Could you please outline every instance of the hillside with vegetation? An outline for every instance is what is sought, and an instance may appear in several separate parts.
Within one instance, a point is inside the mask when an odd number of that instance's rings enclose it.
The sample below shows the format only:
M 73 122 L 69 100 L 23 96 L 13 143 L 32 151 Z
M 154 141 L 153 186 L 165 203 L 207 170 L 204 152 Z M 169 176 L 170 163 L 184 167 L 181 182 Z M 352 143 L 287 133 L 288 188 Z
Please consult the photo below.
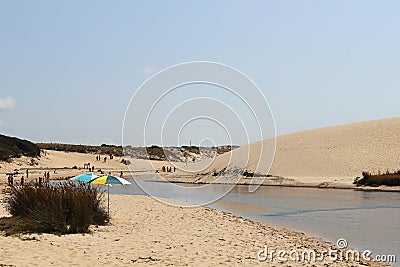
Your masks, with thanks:
M 40 156 L 40 148 L 35 144 L 29 141 L 20 139 L 15 137 L 11 137 L 3 135 L 0 135 L 0 161 L 6 161 L 10 159 L 23 156 L 36 157 Z
M 230 146 L 230 145 L 214 147 L 201 147 L 193 146 L 171 147 L 160 147 L 155 145 L 147 147 L 137 147 L 125 146 L 127 147 L 103 144 L 100 146 L 78 145 L 68 144 L 46 143 L 39 143 L 38 145 L 40 149 L 69 152 L 100 154 L 112 154 L 115 156 L 131 156 L 131 158 L 157 160 L 165 160 L 177 162 L 184 162 L 187 158 L 191 160 L 192 159 L 208 158 L 225 153 L 237 148 L 237 146 Z

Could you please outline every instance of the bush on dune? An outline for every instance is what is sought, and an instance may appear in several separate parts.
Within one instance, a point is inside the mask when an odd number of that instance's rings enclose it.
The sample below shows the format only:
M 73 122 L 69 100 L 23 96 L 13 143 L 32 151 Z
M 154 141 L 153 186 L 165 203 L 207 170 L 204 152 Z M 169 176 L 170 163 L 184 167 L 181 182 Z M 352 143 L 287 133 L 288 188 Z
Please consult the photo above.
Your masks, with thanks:
M 383 174 L 377 173 L 379 174 L 372 174 L 369 172 L 362 172 L 362 176 L 363 176 L 361 179 L 357 179 L 353 182 L 358 186 L 363 185 L 365 186 L 378 187 L 382 185 L 391 186 L 400 186 L 400 170 L 394 172 L 386 171 L 387 172 Z
M 108 218 L 107 211 L 101 206 L 103 194 L 99 192 L 88 184 L 68 182 L 57 186 L 31 185 L 12 188 L 10 196 L 6 200 L 7 210 L 14 216 L 10 218 L 2 218 L 0 222 L 0 229 L 10 233 L 23 232 L 34 232 L 63 234 L 80 233 L 88 233 L 90 224 L 99 225 L 104 225 Z

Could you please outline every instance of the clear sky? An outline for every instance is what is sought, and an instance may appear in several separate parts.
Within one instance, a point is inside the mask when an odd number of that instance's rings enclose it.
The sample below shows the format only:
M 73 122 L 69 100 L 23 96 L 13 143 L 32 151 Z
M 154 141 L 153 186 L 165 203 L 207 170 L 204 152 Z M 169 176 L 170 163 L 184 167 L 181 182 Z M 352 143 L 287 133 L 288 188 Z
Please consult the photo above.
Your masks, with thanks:
M 278 134 L 351 122 L 399 116 L 400 90 L 400 1 L 338 1 L 135 1 L 11 1 L 1 0 L 0 5 L 0 133 L 40 142 L 61 142 L 91 144 L 112 143 L 121 145 L 121 130 L 124 113 L 135 90 L 155 72 L 178 63 L 195 60 L 216 61 L 235 67 L 251 77 L 259 86 L 269 102 L 274 115 Z M 204 129 L 196 129 L 200 136 Z

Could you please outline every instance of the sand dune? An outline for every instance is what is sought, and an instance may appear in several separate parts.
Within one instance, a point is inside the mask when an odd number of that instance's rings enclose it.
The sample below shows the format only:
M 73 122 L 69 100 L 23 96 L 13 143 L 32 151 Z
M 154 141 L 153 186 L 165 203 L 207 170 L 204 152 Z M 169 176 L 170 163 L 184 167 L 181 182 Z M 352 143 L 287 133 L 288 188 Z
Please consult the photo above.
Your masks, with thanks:
M 362 171 L 378 172 L 391 171 L 400 169 L 400 117 L 370 121 L 336 126 L 305 131 L 280 136 L 276 137 L 276 152 L 274 158 L 272 153 L 275 143 L 270 139 L 257 142 L 236 149 L 230 152 L 217 156 L 213 161 L 209 159 L 190 164 L 186 167 L 184 163 L 174 163 L 179 168 L 193 171 L 188 173 L 178 171 L 170 180 L 193 182 L 193 178 L 199 182 L 207 182 L 214 181 L 216 177 L 206 176 L 193 176 L 194 173 L 217 173 L 229 166 L 227 170 L 243 170 L 287 178 L 284 180 L 290 184 L 298 182 L 314 185 L 326 182 L 350 185 L 357 176 L 361 176 Z M 118 174 L 121 170 L 129 174 L 129 168 L 120 162 L 122 158 L 117 157 L 104 163 L 103 161 L 97 161 L 94 154 L 69 153 L 54 151 L 47 151 L 47 155 L 43 155 L 38 159 L 34 159 L 35 165 L 31 164 L 32 159 L 24 157 L 19 159 L 14 159 L 12 163 L 0 163 L 0 175 L 4 174 L 2 181 L 6 181 L 6 173 L 18 168 L 35 168 L 39 170 L 30 170 L 30 178 L 35 179 L 43 174 L 43 169 L 52 170 L 56 168 L 69 167 L 64 170 L 57 170 L 57 174 L 52 174 L 52 178 L 69 177 L 86 171 L 82 169 L 72 170 L 71 167 L 76 166 L 81 169 L 84 163 L 90 163 L 95 166 L 96 170 L 101 169 L 106 173 Z M 131 168 L 138 172 L 149 172 L 154 173 L 155 168 L 160 170 L 162 166 L 172 166 L 166 161 L 152 161 L 128 158 L 132 163 Z M 264 183 L 274 182 L 276 178 L 269 178 Z M 227 179 L 220 182 L 235 182 Z
M 370 121 L 336 126 L 305 131 L 280 136 L 276 137 L 276 151 L 272 166 L 269 174 L 293 179 L 297 181 L 313 183 L 326 181 L 350 184 L 363 171 L 375 172 L 400 169 L 400 117 Z M 263 141 L 256 142 L 224 154 L 217 157 L 214 162 L 206 171 L 220 170 L 227 167 L 230 157 L 243 159 L 239 165 L 234 161 L 229 164 L 231 168 L 244 164 L 247 170 L 252 172 L 267 173 L 269 167 L 270 149 L 274 146 L 272 141 L 268 139 Z M 257 169 L 259 155 L 263 156 Z M 260 145 L 265 145 L 261 153 Z M 249 159 L 247 164 L 243 163 Z

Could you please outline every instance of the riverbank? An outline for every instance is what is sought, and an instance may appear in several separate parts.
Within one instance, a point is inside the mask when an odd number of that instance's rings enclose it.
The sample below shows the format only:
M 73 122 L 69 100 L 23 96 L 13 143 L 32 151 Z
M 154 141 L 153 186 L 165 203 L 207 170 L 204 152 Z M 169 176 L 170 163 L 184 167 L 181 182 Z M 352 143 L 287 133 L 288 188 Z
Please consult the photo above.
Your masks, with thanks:
M 160 266 L 175 265 L 181 266 L 240 265 L 248 266 L 268 264 L 257 259 L 257 253 L 267 245 L 270 249 L 291 251 L 295 250 L 300 252 L 305 249 L 313 249 L 317 251 L 336 249 L 336 246 L 303 233 L 281 228 L 269 226 L 227 213 L 208 208 L 201 207 L 188 209 L 177 206 L 168 206 L 149 197 L 125 195 L 110 195 L 112 223 L 108 226 L 92 227 L 92 234 L 58 236 L 45 234 L 39 235 L 24 235 L 8 237 L 0 236 L 1 247 L 0 252 L 0 264 L 22 266 L 43 266 L 54 265 L 61 266 L 82 265 L 100 266 L 107 265 L 117 266 L 128 265 L 156 265 Z M 324 261 L 314 262 L 292 263 L 297 266 L 327 266 L 358 266 L 353 262 L 332 262 L 327 257 Z M 3 202 L 0 206 L 0 216 L 8 216 Z M 369 266 L 384 266 L 380 264 L 369 262 Z
M 326 179 L 328 180 L 320 179 L 317 181 L 303 182 L 301 178 L 289 178 L 269 176 L 262 180 L 264 178 L 256 178 L 261 186 L 271 186 L 294 187 L 298 187 L 328 189 L 348 189 L 362 191 L 396 192 L 400 192 L 400 186 L 382 186 L 378 187 L 362 186 L 357 186 L 348 182 L 338 182 L 339 179 Z M 158 182 L 187 183 L 192 184 L 226 184 L 249 185 L 253 183 L 252 178 L 250 177 L 241 177 L 237 182 L 221 178 L 217 181 L 215 181 L 215 177 L 211 177 L 206 175 L 192 175 L 170 174 L 163 174 L 163 178 L 150 179 L 153 181 Z M 347 178 L 343 178 L 343 180 L 350 180 Z

